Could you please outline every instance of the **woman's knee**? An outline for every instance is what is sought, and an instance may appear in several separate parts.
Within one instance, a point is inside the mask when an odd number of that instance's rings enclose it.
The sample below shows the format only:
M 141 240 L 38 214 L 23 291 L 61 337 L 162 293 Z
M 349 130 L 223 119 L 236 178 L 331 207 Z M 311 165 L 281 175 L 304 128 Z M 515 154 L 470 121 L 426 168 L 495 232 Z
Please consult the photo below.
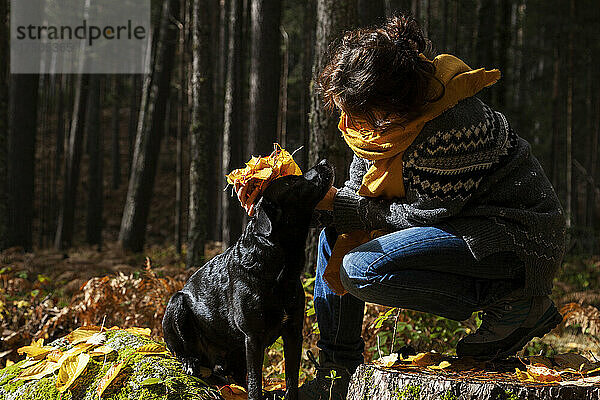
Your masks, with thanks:
M 355 295 L 363 288 L 368 285 L 368 281 L 366 275 L 369 263 L 365 259 L 361 253 L 356 253 L 352 252 L 346 254 L 343 259 L 342 265 L 340 271 L 340 280 L 345 289 L 349 292 Z

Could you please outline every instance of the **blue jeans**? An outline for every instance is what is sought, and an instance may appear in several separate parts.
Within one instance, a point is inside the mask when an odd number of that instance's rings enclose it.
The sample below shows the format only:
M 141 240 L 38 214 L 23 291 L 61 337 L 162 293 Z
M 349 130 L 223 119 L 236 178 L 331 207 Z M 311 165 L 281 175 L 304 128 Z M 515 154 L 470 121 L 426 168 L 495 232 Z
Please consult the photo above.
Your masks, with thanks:
M 336 295 L 323 280 L 323 273 L 338 234 L 331 228 L 326 228 L 320 234 L 314 294 L 314 302 L 320 333 L 319 347 L 321 363 L 330 362 L 344 366 L 352 371 L 363 362 L 364 343 L 361 334 L 365 301 L 383 305 L 431 313 L 454 320 L 465 320 L 477 311 L 523 285 L 524 279 L 523 264 L 513 252 L 498 253 L 478 261 L 473 256 L 462 238 L 453 234 L 450 226 L 414 227 L 387 234 L 357 247 L 345 255 L 340 273 L 341 281 L 348 293 L 343 296 Z

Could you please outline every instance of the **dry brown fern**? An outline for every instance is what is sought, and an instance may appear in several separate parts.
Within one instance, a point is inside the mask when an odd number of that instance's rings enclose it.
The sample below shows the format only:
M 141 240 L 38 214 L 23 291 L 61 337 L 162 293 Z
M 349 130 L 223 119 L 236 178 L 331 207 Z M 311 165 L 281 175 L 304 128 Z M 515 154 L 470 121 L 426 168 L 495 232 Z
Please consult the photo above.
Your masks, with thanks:
M 563 326 L 566 327 L 578 325 L 582 333 L 591 335 L 597 339 L 600 335 L 600 309 L 590 305 L 585 306 L 579 303 L 573 302 L 564 305 L 560 310 L 563 315 Z

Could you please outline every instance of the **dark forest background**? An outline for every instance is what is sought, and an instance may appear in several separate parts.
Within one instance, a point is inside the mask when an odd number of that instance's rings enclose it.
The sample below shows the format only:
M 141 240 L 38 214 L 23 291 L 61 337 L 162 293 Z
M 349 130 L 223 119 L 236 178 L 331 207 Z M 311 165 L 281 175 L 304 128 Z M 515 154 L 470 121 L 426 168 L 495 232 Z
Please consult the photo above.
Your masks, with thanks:
M 245 216 L 237 200 L 226 187 L 225 174 L 244 165 L 251 155 L 269 155 L 274 141 L 291 151 L 304 146 L 295 157 L 303 170 L 321 158 L 328 158 L 338 167 L 337 186 L 344 181 L 351 154 L 336 129 L 337 116 L 325 113 L 313 83 L 325 60 L 328 45 L 348 29 L 380 22 L 397 10 L 414 14 L 434 44 L 434 54 L 449 52 L 460 57 L 472 67 L 500 68 L 502 81 L 481 93 L 482 99 L 504 113 L 520 135 L 529 141 L 558 193 L 569 219 L 570 254 L 597 254 L 600 250 L 600 164 L 599 160 L 600 112 L 600 8 L 597 1 L 587 0 L 314 0 L 292 1 L 252 0 L 152 0 L 153 44 L 151 75 L 20 75 L 8 74 L 8 0 L 0 0 L 0 248 L 19 246 L 28 251 L 54 247 L 61 252 L 80 245 L 102 246 L 117 241 L 124 249 L 139 253 L 149 244 L 171 245 L 185 254 L 188 266 L 202 263 L 207 243 L 218 242 L 228 245 L 240 235 Z

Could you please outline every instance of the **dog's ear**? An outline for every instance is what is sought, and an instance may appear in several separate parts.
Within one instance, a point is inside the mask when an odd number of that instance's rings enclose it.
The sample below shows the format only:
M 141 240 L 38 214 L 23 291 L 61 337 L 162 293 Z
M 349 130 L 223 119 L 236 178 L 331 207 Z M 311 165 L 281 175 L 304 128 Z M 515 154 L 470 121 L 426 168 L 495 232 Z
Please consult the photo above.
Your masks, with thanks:
M 266 237 L 270 235 L 273 229 L 273 223 L 277 221 L 281 214 L 281 210 L 276 205 L 272 203 L 268 200 L 261 198 L 256 206 L 255 229 L 255 233 Z

